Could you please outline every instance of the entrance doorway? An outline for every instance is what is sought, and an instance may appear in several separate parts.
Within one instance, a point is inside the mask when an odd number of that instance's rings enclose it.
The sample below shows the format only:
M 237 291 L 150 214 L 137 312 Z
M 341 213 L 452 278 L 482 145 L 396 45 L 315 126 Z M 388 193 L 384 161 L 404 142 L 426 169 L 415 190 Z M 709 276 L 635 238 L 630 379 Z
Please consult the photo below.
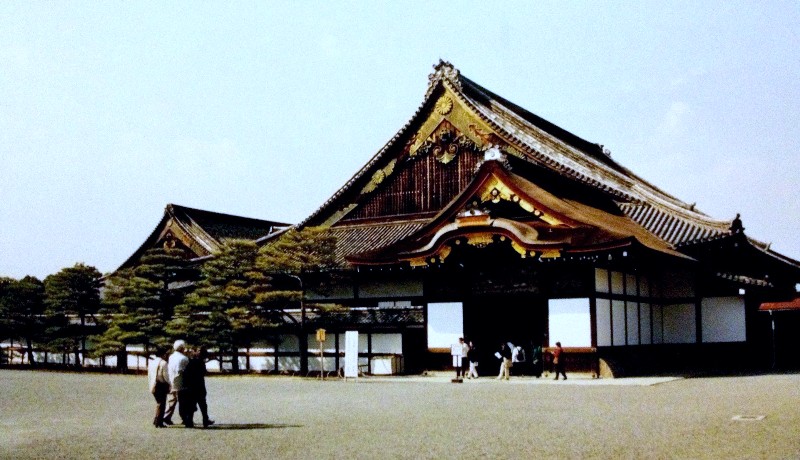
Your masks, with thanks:
M 498 373 L 500 361 L 494 356 L 502 343 L 510 342 L 523 347 L 526 357 L 532 356 L 533 347 L 546 344 L 548 309 L 547 299 L 537 296 L 521 295 L 494 294 L 473 298 L 464 302 L 463 323 L 465 338 L 474 343 L 478 351 L 479 367 L 479 375 L 490 375 Z

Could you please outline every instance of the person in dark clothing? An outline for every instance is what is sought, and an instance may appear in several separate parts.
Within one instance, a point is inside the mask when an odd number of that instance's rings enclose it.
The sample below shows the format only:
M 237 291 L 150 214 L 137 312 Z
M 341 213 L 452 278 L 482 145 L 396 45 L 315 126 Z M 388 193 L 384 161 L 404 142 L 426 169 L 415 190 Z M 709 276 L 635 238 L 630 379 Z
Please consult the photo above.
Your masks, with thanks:
M 501 361 L 500 366 L 500 371 L 498 376 L 496 379 L 500 380 L 502 379 L 509 380 L 510 374 L 510 370 L 512 362 L 511 359 L 511 349 L 507 343 L 502 343 L 500 349 L 496 354 Z
M 208 417 L 208 409 L 206 400 L 207 392 L 205 384 L 205 379 L 206 369 L 205 365 L 206 357 L 206 352 L 204 348 L 200 348 L 195 350 L 191 355 L 186 370 L 186 385 L 188 388 L 195 406 L 192 410 L 193 413 L 198 407 L 202 416 L 203 428 L 205 428 L 216 423 Z
M 477 371 L 478 363 L 478 356 L 476 348 L 473 342 L 471 340 L 469 343 L 469 350 L 467 356 L 469 363 L 469 372 L 466 378 L 478 378 L 479 376 Z
M 539 345 L 535 345 L 533 348 L 531 363 L 532 365 L 532 374 L 538 378 L 540 378 L 544 370 L 544 362 L 542 352 L 542 347 Z

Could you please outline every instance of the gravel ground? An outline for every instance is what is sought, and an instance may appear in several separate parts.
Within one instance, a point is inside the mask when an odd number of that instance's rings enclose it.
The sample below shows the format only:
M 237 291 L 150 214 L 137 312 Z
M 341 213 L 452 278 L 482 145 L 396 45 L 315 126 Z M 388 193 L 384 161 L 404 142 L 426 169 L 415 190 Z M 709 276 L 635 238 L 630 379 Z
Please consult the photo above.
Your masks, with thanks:
M 446 378 L 386 379 L 369 378 L 349 382 L 277 377 L 212 377 L 207 380 L 211 415 L 218 423 L 209 429 L 173 428 L 157 430 L 150 425 L 154 403 L 143 376 L 128 376 L 1 370 L 0 379 L 0 458 L 347 458 L 461 458 L 694 458 L 800 458 L 800 378 L 799 374 L 683 379 L 656 384 L 623 384 L 623 380 L 596 385 L 518 379 L 515 385 L 488 379 L 456 385 Z M 746 420 L 732 420 L 738 414 Z

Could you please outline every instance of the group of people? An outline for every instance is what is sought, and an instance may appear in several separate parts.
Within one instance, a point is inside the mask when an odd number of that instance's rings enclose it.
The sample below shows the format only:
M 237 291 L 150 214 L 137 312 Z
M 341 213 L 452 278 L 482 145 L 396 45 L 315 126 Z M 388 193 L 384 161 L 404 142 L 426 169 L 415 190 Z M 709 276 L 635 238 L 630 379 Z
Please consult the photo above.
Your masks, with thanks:
M 541 346 L 533 346 L 530 351 L 531 355 L 527 360 L 526 351 L 522 346 L 516 346 L 509 342 L 503 342 L 494 356 L 501 361 L 497 380 L 509 380 L 512 373 L 519 375 L 532 375 L 538 378 L 542 376 L 546 367 L 553 370 L 557 381 L 561 375 L 566 381 L 565 366 L 565 356 L 560 342 L 556 342 L 556 347 L 545 356 Z M 462 337 L 458 340 L 461 348 L 461 359 L 460 366 L 456 365 L 456 379 L 470 378 L 478 378 L 478 352 L 473 342 L 468 342 Z
M 563 353 L 563 348 L 560 342 L 556 342 L 555 348 L 551 351 L 544 354 L 541 346 L 534 346 L 531 351 L 533 355 L 527 361 L 525 351 L 522 346 L 515 346 L 510 342 L 505 342 L 500 344 L 500 349 L 495 355 L 500 361 L 500 369 L 497 379 L 509 380 L 513 369 L 517 369 L 515 372 L 521 375 L 528 373 L 540 379 L 546 367 L 552 369 L 555 374 L 555 380 L 558 380 L 560 374 L 566 381 L 565 366 L 565 357 Z
M 463 337 L 459 337 L 459 345 L 461 349 L 460 360 L 460 365 L 456 365 L 456 379 L 460 380 L 464 378 L 470 379 L 473 378 L 478 378 L 477 366 L 478 366 L 477 350 L 472 342 L 467 343 Z
M 153 425 L 157 428 L 163 428 L 174 423 L 172 419 L 176 409 L 183 425 L 188 428 L 194 427 L 193 418 L 198 407 L 202 416 L 202 424 L 205 428 L 215 423 L 209 418 L 206 397 L 205 377 L 206 371 L 205 363 L 206 359 L 206 351 L 202 348 L 188 349 L 184 340 L 178 340 L 174 343 L 172 352 L 165 351 L 152 361 L 148 367 L 149 388 L 157 403 Z

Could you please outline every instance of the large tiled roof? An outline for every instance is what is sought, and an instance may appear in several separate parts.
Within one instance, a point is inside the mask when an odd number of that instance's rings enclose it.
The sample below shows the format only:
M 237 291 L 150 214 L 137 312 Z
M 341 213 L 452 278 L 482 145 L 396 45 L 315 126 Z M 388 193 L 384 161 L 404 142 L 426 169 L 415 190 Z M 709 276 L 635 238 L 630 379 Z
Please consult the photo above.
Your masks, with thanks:
M 436 100 L 447 90 L 497 134 L 509 147 L 512 152 L 523 160 L 600 191 L 611 197 L 629 218 L 673 248 L 730 235 L 734 219 L 726 220 L 715 219 L 702 212 L 693 204 L 687 203 L 667 193 L 616 162 L 601 145 L 585 140 L 490 91 L 464 76 L 449 63 L 440 61 L 429 78 L 428 89 L 420 106 L 404 126 L 342 187 L 300 225 L 337 225 L 367 180 L 393 158 L 414 133 L 423 117 L 433 108 Z M 378 249 L 366 242 L 378 241 L 377 234 L 383 231 L 376 228 L 362 229 L 350 225 L 347 238 L 354 238 L 361 249 Z M 751 240 L 752 244 L 777 258 L 783 258 L 758 241 Z M 389 245 L 393 237 L 381 239 L 381 246 Z M 356 233 L 373 235 L 361 242 Z
M 616 198 L 624 212 L 635 221 L 670 244 L 677 244 L 692 240 L 727 233 L 732 221 L 716 220 L 697 210 L 693 204 L 686 203 L 670 195 L 646 181 L 613 160 L 600 145 L 591 143 L 568 132 L 481 87 L 465 77 L 459 77 L 460 93 L 468 103 L 492 126 L 516 141 L 515 145 L 522 150 L 531 161 L 572 179 L 586 184 L 610 194 Z
M 721 221 L 716 222 L 705 219 L 701 221 L 681 213 L 671 212 L 665 208 L 645 203 L 620 203 L 619 205 L 623 212 L 640 225 L 658 237 L 670 244 L 677 246 L 688 242 L 706 239 L 728 234 L 730 229 L 730 222 Z
M 344 265 L 346 257 L 354 254 L 381 249 L 404 239 L 424 226 L 427 220 L 410 220 L 356 225 L 338 226 L 331 229 L 332 235 L 337 238 L 337 246 L 336 255 L 337 263 Z

